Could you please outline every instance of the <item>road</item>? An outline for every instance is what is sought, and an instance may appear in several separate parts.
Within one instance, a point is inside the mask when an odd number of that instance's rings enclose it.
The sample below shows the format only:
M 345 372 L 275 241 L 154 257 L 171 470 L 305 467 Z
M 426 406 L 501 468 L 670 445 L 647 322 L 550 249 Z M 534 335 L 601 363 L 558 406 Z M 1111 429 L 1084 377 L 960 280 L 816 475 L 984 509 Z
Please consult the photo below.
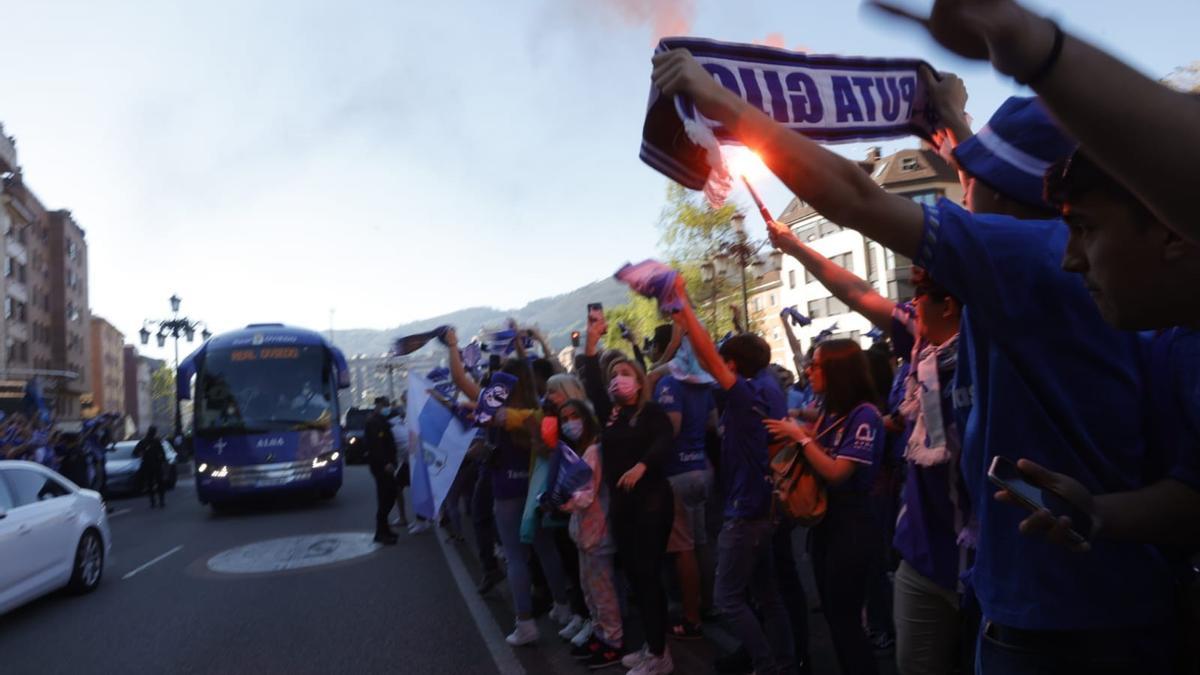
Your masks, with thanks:
M 0 616 L 0 669 L 5 675 L 31 673 L 499 673 L 513 675 L 587 672 L 573 661 L 548 620 L 541 618 L 541 645 L 513 650 L 502 641 L 513 620 L 505 588 L 482 599 L 473 590 L 478 571 L 469 547 L 445 543 L 432 533 L 414 536 L 402 532 L 398 546 L 379 547 L 370 543 L 374 504 L 374 487 L 365 467 L 347 468 L 345 485 L 334 501 L 294 501 L 260 505 L 218 515 L 197 503 L 190 477 L 181 477 L 164 510 L 151 510 L 145 498 L 112 500 L 113 551 L 101 585 L 94 593 L 79 598 L 57 593 Z M 713 656 L 733 644 L 717 625 L 707 625 L 708 641 L 671 644 L 678 673 L 708 673 Z M 835 672 L 824 623 L 812 615 L 814 672 Z M 358 545 L 361 556 L 297 569 L 354 551 Z M 269 571 L 243 573 L 253 564 L 265 564 Z M 280 538 L 300 538 L 266 549 Z

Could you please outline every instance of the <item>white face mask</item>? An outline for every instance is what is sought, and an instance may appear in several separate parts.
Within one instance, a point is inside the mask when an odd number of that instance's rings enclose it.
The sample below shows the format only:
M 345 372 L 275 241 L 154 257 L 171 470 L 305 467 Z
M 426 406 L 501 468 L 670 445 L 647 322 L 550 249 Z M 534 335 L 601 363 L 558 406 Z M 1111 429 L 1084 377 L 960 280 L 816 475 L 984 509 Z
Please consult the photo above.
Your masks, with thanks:
M 583 431 L 583 421 L 579 419 L 574 419 L 561 423 L 562 434 L 568 439 L 572 441 L 578 441 Z

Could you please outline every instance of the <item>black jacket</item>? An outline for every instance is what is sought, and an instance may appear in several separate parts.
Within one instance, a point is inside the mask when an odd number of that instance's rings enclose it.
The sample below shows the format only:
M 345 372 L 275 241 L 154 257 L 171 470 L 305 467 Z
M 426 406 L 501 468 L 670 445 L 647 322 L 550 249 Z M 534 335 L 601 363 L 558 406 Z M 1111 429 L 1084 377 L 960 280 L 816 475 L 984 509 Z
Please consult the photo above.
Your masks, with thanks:
M 148 436 L 141 439 L 135 447 L 133 454 L 136 457 L 142 457 L 142 467 L 161 467 L 166 461 L 165 453 L 162 447 L 161 438 Z
M 381 469 L 389 464 L 396 465 L 398 450 L 388 419 L 377 412 L 372 412 L 365 424 L 363 440 L 366 446 L 366 452 L 367 460 L 372 469 Z

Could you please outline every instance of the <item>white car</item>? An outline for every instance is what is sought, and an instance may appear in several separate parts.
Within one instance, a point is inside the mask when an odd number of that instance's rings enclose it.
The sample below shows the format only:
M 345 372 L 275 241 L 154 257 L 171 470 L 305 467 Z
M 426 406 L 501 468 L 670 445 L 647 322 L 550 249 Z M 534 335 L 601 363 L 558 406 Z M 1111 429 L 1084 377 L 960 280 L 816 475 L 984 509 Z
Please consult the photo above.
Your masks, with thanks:
M 100 582 L 111 545 L 111 534 L 104 504 L 98 492 L 81 488 L 57 473 L 37 463 L 6 460 L 0 462 L 0 562 L 0 614 L 65 586 L 74 593 L 85 593 L 95 589 Z

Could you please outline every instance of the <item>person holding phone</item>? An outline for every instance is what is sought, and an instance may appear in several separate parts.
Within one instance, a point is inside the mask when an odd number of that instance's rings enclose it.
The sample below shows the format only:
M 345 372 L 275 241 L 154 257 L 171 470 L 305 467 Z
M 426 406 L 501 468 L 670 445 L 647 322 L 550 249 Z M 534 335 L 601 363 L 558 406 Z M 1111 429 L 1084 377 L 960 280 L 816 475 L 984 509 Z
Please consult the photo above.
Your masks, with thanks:
M 656 675 L 673 672 L 674 666 L 666 641 L 668 630 L 667 598 L 662 581 L 668 539 L 673 521 L 674 498 L 664 470 L 672 452 L 673 444 L 671 423 L 662 408 L 651 399 L 644 371 L 625 356 L 616 356 L 608 362 L 607 388 L 597 345 L 608 328 L 603 315 L 590 317 L 584 359 L 584 382 L 590 399 L 603 426 L 600 436 L 603 476 L 611 498 L 609 518 L 620 558 L 635 593 L 644 628 L 646 644 L 645 649 L 626 655 L 622 662 L 635 675 Z

